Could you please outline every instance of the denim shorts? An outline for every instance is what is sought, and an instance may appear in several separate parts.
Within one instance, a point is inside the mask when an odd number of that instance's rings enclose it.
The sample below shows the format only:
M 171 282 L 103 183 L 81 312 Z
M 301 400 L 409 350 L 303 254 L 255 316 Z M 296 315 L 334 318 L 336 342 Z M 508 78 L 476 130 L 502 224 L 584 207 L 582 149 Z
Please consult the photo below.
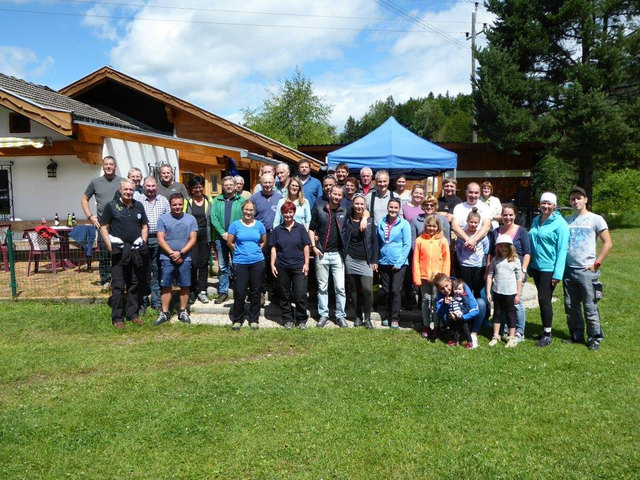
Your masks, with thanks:
M 169 259 L 161 259 L 160 287 L 169 287 L 173 286 L 175 277 L 177 276 L 177 285 L 181 287 L 191 287 L 191 257 L 186 257 L 181 265 L 178 265 Z

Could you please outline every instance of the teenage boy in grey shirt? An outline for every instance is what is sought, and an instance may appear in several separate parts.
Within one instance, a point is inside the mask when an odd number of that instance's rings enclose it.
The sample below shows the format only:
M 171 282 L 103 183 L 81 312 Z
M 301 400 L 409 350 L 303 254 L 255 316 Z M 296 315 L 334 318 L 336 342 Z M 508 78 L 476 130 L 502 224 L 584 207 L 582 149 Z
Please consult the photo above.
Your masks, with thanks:
M 570 203 L 575 213 L 566 218 L 570 231 L 569 246 L 563 280 L 563 287 L 565 299 L 565 309 L 570 336 L 569 342 L 576 343 L 584 343 L 585 319 L 583 315 L 583 307 L 586 318 L 586 323 L 588 346 L 589 350 L 597 350 L 603 337 L 600 316 L 597 303 L 602 292 L 602 285 L 599 280 L 600 272 L 600 266 L 613 246 L 607 224 L 603 218 L 587 210 L 588 198 L 584 189 L 580 187 L 574 187 L 570 193 Z M 599 237 L 603 243 L 600 253 L 597 254 L 597 241 Z

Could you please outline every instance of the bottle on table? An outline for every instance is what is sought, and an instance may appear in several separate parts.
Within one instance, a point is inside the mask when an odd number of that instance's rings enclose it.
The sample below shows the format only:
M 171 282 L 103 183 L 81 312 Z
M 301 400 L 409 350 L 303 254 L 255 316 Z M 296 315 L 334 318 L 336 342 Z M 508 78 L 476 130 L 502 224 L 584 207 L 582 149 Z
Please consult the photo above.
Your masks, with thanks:
M 68 213 L 67 218 L 67 227 L 72 227 L 72 220 L 71 213 Z
M 41 221 L 41 225 L 44 226 L 48 225 L 47 224 L 46 218 L 43 216 Z
M 56 227 L 60 225 L 59 218 L 59 217 L 58 213 L 55 213 L 54 223 L 54 227 L 55 225 Z
M 72 213 L 71 226 L 76 226 L 76 220 L 75 213 Z

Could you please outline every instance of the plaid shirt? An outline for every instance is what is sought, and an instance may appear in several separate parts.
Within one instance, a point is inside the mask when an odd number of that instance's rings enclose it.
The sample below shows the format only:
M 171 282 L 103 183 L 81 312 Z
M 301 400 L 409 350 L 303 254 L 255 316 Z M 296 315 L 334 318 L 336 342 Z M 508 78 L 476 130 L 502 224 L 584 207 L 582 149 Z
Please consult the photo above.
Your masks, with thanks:
M 157 234 L 157 221 L 160 216 L 166 213 L 170 213 L 170 206 L 168 200 L 163 195 L 157 195 L 153 202 L 145 195 L 136 193 L 133 199 L 140 201 L 143 206 L 148 219 L 148 230 L 149 234 Z

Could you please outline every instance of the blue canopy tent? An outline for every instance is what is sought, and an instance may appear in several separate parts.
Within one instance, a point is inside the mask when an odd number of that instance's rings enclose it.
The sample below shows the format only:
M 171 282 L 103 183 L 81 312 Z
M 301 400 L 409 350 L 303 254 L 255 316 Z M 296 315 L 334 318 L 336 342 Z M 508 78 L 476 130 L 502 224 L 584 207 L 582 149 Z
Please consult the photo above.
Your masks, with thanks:
M 335 168 L 339 163 L 344 162 L 348 164 L 351 171 L 357 172 L 364 167 L 370 167 L 374 172 L 383 169 L 388 171 L 392 177 L 403 174 L 409 179 L 420 179 L 435 175 L 448 170 L 457 169 L 457 154 L 444 149 L 416 135 L 398 123 L 394 117 L 390 117 L 385 123 L 364 137 L 342 148 L 328 154 L 328 163 L 330 168 Z

